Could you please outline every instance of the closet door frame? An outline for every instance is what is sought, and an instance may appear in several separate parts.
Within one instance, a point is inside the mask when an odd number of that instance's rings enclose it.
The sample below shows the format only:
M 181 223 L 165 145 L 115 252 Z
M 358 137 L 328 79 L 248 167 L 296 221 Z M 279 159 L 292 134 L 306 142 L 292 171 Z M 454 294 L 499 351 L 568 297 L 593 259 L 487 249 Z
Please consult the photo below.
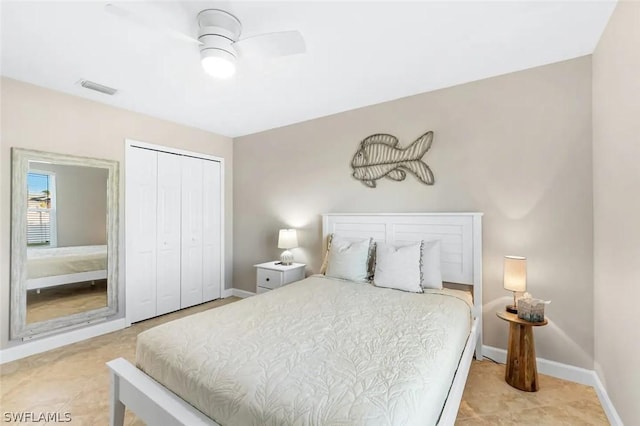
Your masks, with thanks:
M 231 296 L 231 289 L 225 289 L 225 166 L 224 158 L 202 153 L 185 150 L 148 143 L 131 139 L 125 139 L 125 166 L 128 158 L 133 149 L 143 149 L 197 158 L 219 162 L 220 166 L 220 207 L 221 211 L 220 224 L 220 272 L 221 294 L 221 298 Z M 131 320 L 130 311 L 125 305 L 125 324 L 128 328 L 131 324 Z M 125 202 L 125 242 L 127 239 L 126 225 L 130 215 Z M 125 174 L 124 178 L 125 192 L 125 198 L 128 189 L 127 178 Z M 126 277 L 125 277 L 123 290 L 126 296 L 127 288 Z

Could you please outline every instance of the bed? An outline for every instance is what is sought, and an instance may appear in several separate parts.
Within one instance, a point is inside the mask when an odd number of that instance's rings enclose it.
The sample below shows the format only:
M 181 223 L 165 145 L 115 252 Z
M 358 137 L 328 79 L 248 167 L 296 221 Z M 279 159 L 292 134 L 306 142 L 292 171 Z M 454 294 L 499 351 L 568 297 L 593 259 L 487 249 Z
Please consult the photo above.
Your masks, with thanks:
M 107 245 L 94 245 L 92 246 L 81 246 L 50 248 L 27 248 L 27 290 L 38 290 L 43 288 L 72 283 L 98 280 L 107 278 Z
M 423 294 L 409 293 L 365 284 L 314 276 L 271 292 L 158 326 L 139 335 L 135 366 L 121 358 L 108 363 L 112 376 L 111 425 L 122 425 L 125 405 L 150 425 L 347 424 L 432 424 L 449 425 L 454 423 L 474 350 L 481 358 L 481 214 L 451 214 L 323 215 L 323 235 L 338 233 L 355 237 L 369 236 L 380 242 L 407 242 L 438 238 L 442 243 L 442 273 L 445 281 L 470 286 L 471 292 L 450 289 L 428 290 Z

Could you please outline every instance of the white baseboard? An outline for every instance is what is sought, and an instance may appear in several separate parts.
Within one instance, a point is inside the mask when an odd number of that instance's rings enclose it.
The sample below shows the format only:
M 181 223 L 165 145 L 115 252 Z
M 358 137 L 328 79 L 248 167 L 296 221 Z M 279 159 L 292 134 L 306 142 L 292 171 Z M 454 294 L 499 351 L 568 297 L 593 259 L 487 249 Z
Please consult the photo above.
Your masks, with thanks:
M 256 294 L 256 293 L 243 290 L 234 288 L 230 290 L 232 290 L 232 295 L 236 297 L 245 298 L 249 297 L 257 295 Z
M 537 369 L 539 373 L 574 382 L 591 386 L 594 386 L 593 373 L 595 371 L 556 362 L 541 358 L 537 358 Z M 507 350 L 484 345 L 483 348 L 483 355 L 499 363 L 505 364 L 507 357 Z
M 598 374 L 594 371 L 593 373 L 595 384 L 593 385 L 609 421 L 613 426 L 623 426 L 623 423 L 612 402 L 609 397 L 607 392 Z
M 221 297 L 223 298 L 227 298 L 232 296 L 233 294 L 233 290 L 232 288 L 230 289 L 223 289 L 222 292 Z
M 624 426 L 600 379 L 595 371 L 560 363 L 542 358 L 537 358 L 537 369 L 539 373 L 569 381 L 594 387 L 601 404 L 610 423 L 614 426 Z M 505 365 L 507 357 L 507 351 L 499 348 L 483 345 L 483 355 L 488 358 Z
M 46 337 L 25 342 L 19 345 L 0 350 L 0 364 L 2 364 L 54 349 L 84 340 L 105 334 L 125 328 L 125 319 L 121 318 L 114 320 L 108 321 L 70 331 L 60 334 Z

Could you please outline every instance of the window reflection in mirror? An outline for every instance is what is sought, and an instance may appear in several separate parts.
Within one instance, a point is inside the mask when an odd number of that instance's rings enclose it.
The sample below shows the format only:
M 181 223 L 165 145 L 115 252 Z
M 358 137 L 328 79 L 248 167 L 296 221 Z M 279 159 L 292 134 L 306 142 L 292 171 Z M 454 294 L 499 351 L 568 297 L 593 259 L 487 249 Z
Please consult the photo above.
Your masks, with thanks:
M 27 179 L 27 247 L 34 247 L 40 246 L 47 247 L 56 247 L 55 209 L 55 173 L 50 171 L 42 171 L 30 170 Z

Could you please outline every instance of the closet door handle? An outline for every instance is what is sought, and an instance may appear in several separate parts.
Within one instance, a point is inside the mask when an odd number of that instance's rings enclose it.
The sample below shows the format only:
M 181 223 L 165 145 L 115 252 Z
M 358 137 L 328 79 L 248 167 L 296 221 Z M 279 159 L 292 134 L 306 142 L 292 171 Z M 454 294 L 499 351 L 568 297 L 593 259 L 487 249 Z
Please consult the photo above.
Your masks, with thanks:
M 267 277 L 266 280 L 267 282 L 270 281 L 270 278 Z

